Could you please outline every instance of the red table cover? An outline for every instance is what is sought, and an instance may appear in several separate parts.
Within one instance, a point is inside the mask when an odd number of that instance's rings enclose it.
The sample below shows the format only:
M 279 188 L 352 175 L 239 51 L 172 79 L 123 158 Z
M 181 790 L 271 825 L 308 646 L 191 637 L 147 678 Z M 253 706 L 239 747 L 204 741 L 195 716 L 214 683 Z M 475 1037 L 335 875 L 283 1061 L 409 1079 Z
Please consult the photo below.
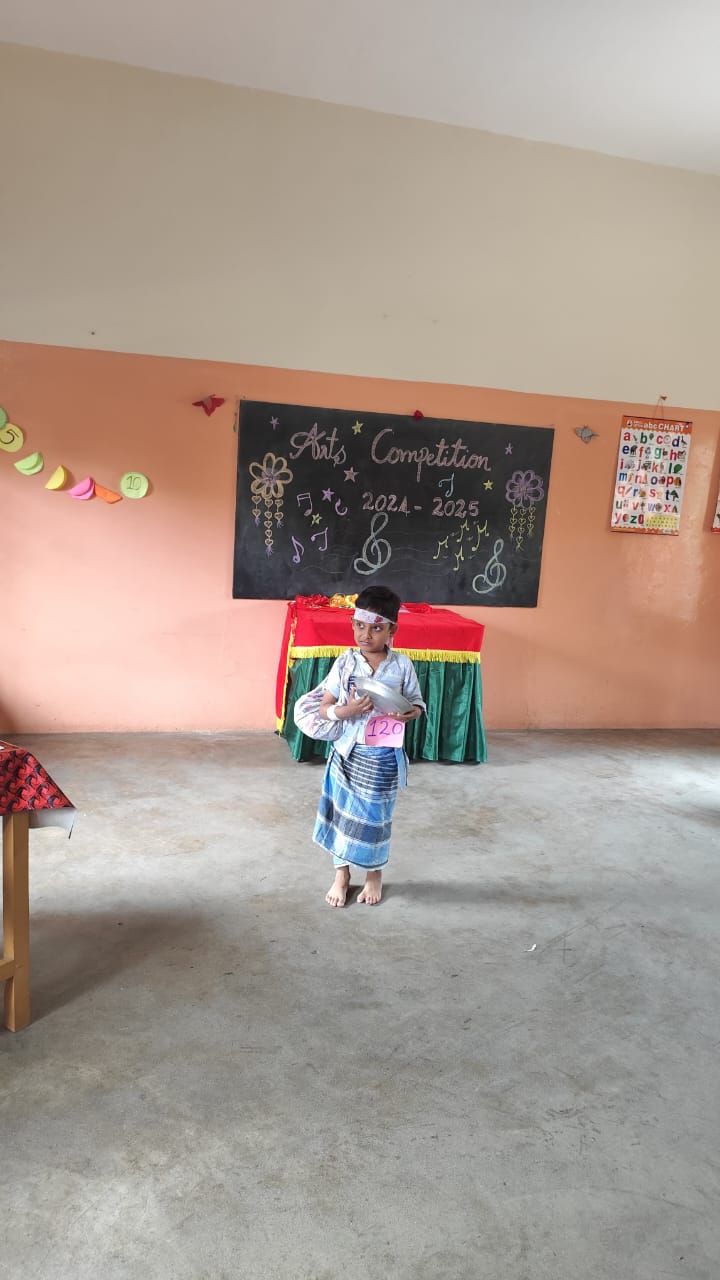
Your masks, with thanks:
M 480 653 L 484 634 L 484 625 L 447 609 L 421 605 L 410 604 L 403 607 L 398 619 L 398 628 L 393 641 L 395 647 L 413 657 L 442 661 L 444 654 L 467 654 L 469 660 Z M 354 643 L 351 625 L 353 609 L 317 604 L 306 604 L 294 599 L 288 605 L 277 675 L 276 694 L 276 716 L 282 720 L 289 662 L 292 657 L 312 656 L 297 650 L 313 650 L 313 656 L 323 656 L 321 651 L 336 650 L 340 652 Z
M 0 815 L 29 811 L 73 808 L 72 802 L 67 798 L 36 758 L 24 749 L 5 742 L 0 742 Z

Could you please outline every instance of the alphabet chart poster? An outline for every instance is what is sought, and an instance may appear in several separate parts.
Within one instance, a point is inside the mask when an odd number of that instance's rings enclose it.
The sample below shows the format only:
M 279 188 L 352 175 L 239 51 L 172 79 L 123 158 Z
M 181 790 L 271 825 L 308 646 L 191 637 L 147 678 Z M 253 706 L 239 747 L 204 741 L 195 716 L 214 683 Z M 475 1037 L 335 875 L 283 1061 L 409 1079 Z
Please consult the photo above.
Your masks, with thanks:
M 626 416 L 622 420 L 617 470 L 610 529 L 636 533 L 678 535 L 691 438 L 692 423 Z
M 407 600 L 535 608 L 537 601 L 553 442 L 552 428 L 429 418 L 242 400 L 238 425 L 238 457 L 233 594 L 235 598 L 287 599 L 291 596 L 356 592 L 378 580 Z

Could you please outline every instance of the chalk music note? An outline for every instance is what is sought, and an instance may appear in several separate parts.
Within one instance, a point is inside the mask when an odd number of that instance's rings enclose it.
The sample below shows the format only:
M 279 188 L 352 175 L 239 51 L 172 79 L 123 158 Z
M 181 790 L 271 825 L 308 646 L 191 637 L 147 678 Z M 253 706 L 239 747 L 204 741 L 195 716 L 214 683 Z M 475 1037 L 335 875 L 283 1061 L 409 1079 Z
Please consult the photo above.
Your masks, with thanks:
M 292 535 L 292 542 L 295 550 L 295 554 L 292 559 L 294 564 L 299 564 L 305 549 L 302 543 L 301 543 Z
M 456 564 L 453 571 L 456 572 L 459 570 L 459 565 L 461 560 L 464 560 L 464 554 L 462 546 L 461 546 L 459 551 L 455 553 L 456 555 Z
M 354 560 L 354 568 L 357 573 L 364 575 L 368 575 L 376 572 L 388 563 L 392 554 L 391 544 L 385 539 L 377 538 L 377 534 L 387 525 L 389 518 L 385 512 L 374 514 L 370 527 L 370 534 L 363 545 L 362 555 Z M 375 564 L 369 558 L 370 554 L 374 557 Z
M 476 552 L 479 548 L 481 535 L 488 536 L 487 519 L 482 527 L 476 522 L 476 529 L 477 539 L 474 546 L 471 548 L 472 552 Z
M 340 516 L 346 515 L 348 510 L 347 506 L 343 506 L 342 510 L 340 510 L 341 503 L 341 499 L 337 498 L 335 505 L 335 512 Z
M 306 500 L 309 504 L 303 512 L 304 516 L 309 516 L 313 509 L 312 498 L 310 493 L 305 493 L 297 495 L 297 504 L 299 507 L 302 501 Z
M 440 551 L 442 547 L 449 551 L 448 542 L 449 535 L 442 540 L 438 542 L 437 554 L 433 558 L 433 560 L 437 560 L 440 556 Z
M 317 538 L 322 538 L 325 540 L 318 547 L 319 551 L 323 552 L 327 550 L 327 535 L 328 531 L 326 526 L 322 531 L 319 531 L 311 537 L 311 541 L 315 542 Z
M 484 571 L 473 579 L 472 588 L 477 594 L 487 594 L 502 586 L 507 576 L 507 570 L 504 564 L 499 559 L 504 547 L 503 539 L 497 539 L 494 545 L 493 552 L 488 561 Z M 475 585 L 482 582 L 481 586 Z
M 449 487 L 445 492 L 445 497 L 448 498 L 452 497 L 454 490 L 454 473 L 449 477 L 443 478 L 438 481 L 438 488 L 442 489 L 444 485 L 449 485 Z

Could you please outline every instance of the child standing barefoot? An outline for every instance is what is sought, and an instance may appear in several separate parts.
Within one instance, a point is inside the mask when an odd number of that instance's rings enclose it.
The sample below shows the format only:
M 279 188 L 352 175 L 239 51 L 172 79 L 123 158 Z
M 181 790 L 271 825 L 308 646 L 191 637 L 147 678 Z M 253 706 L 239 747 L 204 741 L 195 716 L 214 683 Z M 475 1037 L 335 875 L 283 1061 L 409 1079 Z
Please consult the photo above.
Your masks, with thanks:
M 396 631 L 401 599 L 387 587 L 369 587 L 358 596 L 352 624 L 356 648 L 347 650 L 336 660 L 326 680 L 326 689 L 319 707 L 320 717 L 343 721 L 343 733 L 331 744 L 313 836 L 314 841 L 333 854 L 335 879 L 325 898 L 331 907 L 344 907 L 353 865 L 366 871 L 365 885 L 357 901 L 371 906 L 380 902 L 382 890 L 382 867 L 388 862 L 393 810 L 399 785 L 405 786 L 408 759 L 403 749 L 365 745 L 365 731 L 375 712 L 369 695 L 356 696 L 354 686 L 356 678 L 374 676 L 415 704 L 410 712 L 383 717 L 406 723 L 419 717 L 425 709 L 414 667 L 408 657 L 393 653 L 391 638 Z

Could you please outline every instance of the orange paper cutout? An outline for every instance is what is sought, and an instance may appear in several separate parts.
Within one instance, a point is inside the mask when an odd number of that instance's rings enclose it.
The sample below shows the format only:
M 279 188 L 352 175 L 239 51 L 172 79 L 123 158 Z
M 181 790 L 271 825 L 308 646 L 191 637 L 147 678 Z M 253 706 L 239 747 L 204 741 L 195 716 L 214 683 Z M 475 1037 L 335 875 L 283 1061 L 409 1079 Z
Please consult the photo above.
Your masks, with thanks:
M 99 484 L 95 483 L 95 495 L 108 503 L 115 503 L 122 500 L 122 495 L 118 494 Z

